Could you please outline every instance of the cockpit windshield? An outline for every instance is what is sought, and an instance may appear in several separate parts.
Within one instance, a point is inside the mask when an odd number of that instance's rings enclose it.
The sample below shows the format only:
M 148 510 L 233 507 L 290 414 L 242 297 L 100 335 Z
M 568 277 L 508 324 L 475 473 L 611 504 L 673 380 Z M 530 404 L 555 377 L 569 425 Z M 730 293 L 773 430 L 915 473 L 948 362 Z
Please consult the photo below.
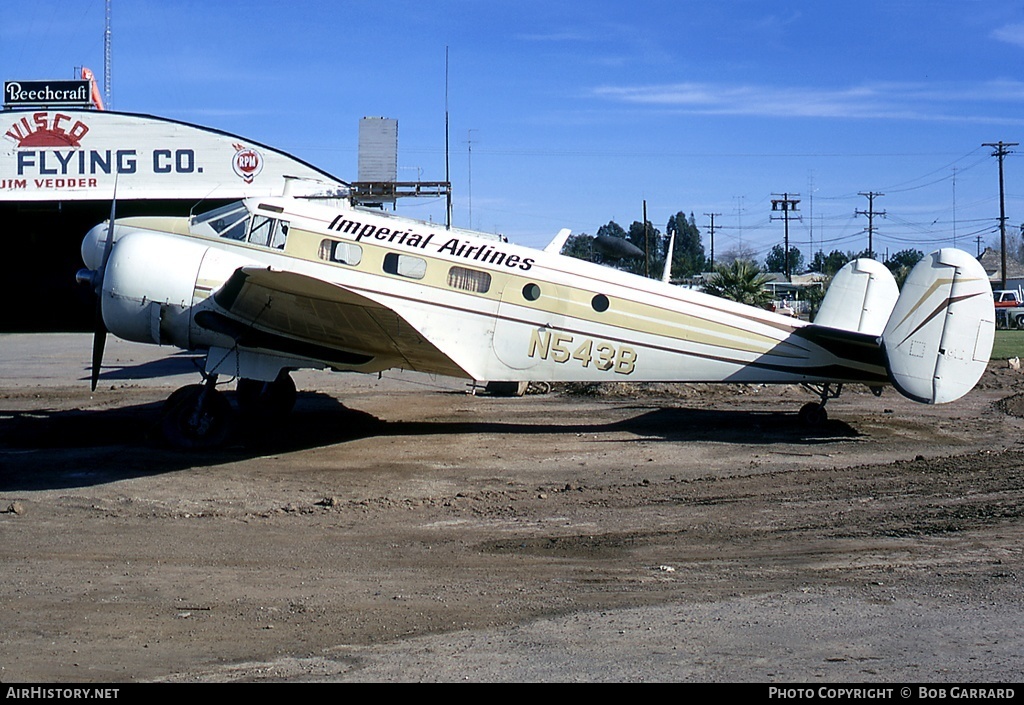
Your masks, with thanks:
M 197 234 L 211 235 L 236 240 L 244 240 L 246 236 L 247 226 L 250 213 L 241 202 L 235 202 L 197 216 L 192 220 L 191 230 Z

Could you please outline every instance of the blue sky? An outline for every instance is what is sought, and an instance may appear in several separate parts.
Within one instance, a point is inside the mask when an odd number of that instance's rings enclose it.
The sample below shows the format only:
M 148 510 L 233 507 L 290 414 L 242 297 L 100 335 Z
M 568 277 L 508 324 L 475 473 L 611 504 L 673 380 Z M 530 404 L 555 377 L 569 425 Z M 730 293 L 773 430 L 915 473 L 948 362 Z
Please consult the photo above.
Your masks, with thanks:
M 710 212 L 717 214 L 716 254 L 743 246 L 762 256 L 783 238 L 783 223 L 770 219 L 772 194 L 798 194 L 803 220 L 791 224 L 791 240 L 808 258 L 812 249 L 854 251 L 866 248 L 866 191 L 878 192 L 875 249 L 879 253 L 954 244 L 974 253 L 977 240 L 998 245 L 998 168 L 987 142 L 1024 142 L 1024 3 L 987 0 L 868 0 L 855 3 L 722 0 L 715 2 L 388 1 L 366 2 L 113 0 L 113 109 L 158 115 L 222 129 L 290 152 L 345 180 L 356 179 L 358 119 L 367 115 L 399 119 L 399 179 L 444 179 L 445 51 L 449 57 L 450 157 L 457 225 L 502 232 L 515 242 L 541 247 L 562 227 L 591 234 L 611 219 L 626 227 L 641 216 L 645 199 L 650 220 L 663 231 L 670 214 L 692 211 L 705 234 Z M 104 0 L 37 0 L 0 5 L 0 61 L 5 79 L 71 78 L 76 65 L 102 69 Z M 1017 233 L 1024 218 L 1024 147 L 1005 159 L 1008 230 Z M 444 220 L 443 202 L 405 200 L 398 211 L 414 217 Z

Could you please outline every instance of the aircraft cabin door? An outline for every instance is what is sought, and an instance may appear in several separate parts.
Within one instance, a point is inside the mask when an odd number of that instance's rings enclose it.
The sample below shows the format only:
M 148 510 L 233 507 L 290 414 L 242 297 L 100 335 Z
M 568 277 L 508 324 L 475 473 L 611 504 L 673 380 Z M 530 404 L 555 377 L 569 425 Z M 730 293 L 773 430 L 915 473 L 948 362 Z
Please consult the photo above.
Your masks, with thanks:
M 566 324 L 566 302 L 563 289 L 551 283 L 527 282 L 518 278 L 511 278 L 503 290 L 497 311 L 492 342 L 494 352 L 499 361 L 509 368 L 508 376 L 512 379 L 542 381 L 546 375 L 517 374 L 544 368 L 538 366 L 548 358 L 551 336 L 563 330 Z

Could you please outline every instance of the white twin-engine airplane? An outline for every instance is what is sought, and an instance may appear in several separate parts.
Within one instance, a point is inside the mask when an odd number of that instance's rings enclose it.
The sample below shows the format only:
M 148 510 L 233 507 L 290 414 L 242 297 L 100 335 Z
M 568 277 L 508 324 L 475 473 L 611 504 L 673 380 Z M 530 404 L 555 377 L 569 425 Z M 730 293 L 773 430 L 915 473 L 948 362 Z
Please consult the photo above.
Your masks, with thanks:
M 219 444 L 226 436 L 232 406 L 216 388 L 218 377 L 236 378 L 238 406 L 268 414 L 289 411 L 296 391 L 288 372 L 302 368 L 371 372 L 401 368 L 480 381 L 632 381 L 803 384 L 821 397 L 799 412 L 804 422 L 824 423 L 826 401 L 837 396 L 844 383 L 862 383 L 879 393 L 888 383 L 910 399 L 926 403 L 952 402 L 972 389 L 987 365 L 995 332 L 990 282 L 976 259 L 958 249 L 937 249 L 914 268 L 900 293 L 888 269 L 870 258 L 850 262 L 834 277 L 814 324 L 560 255 L 565 230 L 544 250 L 524 248 L 486 234 L 446 228 L 373 210 L 283 196 L 249 199 L 191 218 L 128 217 L 95 226 L 83 241 L 80 280 L 92 284 L 99 296 L 91 376 L 95 390 L 107 330 L 123 339 L 206 351 L 204 383 L 186 386 L 172 394 L 165 405 L 162 427 L 169 442 L 189 448 Z

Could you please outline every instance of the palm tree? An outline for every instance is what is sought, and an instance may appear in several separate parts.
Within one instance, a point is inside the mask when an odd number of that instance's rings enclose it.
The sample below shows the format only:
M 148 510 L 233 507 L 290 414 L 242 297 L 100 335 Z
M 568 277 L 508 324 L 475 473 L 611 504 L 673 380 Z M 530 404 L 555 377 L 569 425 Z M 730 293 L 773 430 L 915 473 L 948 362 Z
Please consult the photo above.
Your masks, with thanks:
M 769 308 L 772 301 L 772 295 L 764 286 L 772 278 L 761 271 L 760 267 L 750 261 L 737 259 L 731 265 L 717 266 L 704 289 L 706 293 L 760 308 Z

